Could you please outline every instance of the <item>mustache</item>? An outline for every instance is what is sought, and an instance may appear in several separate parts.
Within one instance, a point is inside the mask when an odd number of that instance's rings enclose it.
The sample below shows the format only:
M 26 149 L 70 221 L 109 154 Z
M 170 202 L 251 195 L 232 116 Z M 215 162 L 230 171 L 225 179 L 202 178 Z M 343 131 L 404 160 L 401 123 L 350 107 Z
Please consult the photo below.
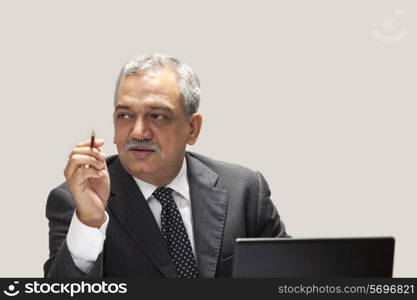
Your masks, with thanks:
M 160 147 L 158 144 L 154 143 L 149 140 L 143 140 L 131 139 L 133 140 L 128 140 L 125 145 L 125 149 L 128 150 L 139 150 L 156 151 L 160 151 Z

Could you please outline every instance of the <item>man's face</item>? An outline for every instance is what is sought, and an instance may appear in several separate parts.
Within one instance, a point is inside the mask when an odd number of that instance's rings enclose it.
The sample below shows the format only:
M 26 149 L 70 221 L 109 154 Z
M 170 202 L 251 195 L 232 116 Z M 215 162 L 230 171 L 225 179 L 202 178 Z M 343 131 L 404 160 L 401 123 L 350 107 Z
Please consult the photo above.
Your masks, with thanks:
M 175 70 L 168 68 L 157 70 L 151 70 L 128 76 L 123 79 L 119 86 L 113 119 L 114 119 L 115 136 L 114 141 L 117 147 L 121 163 L 130 174 L 143 180 L 159 186 L 167 185 L 179 172 L 184 158 L 186 144 L 195 144 L 201 127 L 201 116 L 197 114 L 188 117 L 184 117 L 184 108 L 178 86 L 179 77 Z

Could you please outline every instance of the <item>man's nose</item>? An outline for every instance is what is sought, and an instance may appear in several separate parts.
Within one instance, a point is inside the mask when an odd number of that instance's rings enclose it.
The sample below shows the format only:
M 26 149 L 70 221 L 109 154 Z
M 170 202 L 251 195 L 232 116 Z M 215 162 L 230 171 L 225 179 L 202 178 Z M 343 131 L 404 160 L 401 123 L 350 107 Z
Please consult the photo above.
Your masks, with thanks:
M 131 133 L 131 138 L 141 140 L 149 139 L 149 141 L 152 137 L 152 132 L 147 120 L 146 119 L 142 117 L 138 117 L 135 122 L 134 126 Z

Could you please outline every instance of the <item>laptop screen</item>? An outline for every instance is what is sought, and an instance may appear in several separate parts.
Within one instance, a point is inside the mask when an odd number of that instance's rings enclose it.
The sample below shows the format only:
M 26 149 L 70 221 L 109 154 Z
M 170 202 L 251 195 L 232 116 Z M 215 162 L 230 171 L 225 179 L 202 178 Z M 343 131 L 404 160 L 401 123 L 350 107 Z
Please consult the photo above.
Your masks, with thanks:
M 374 277 L 392 277 L 394 246 L 394 237 L 362 237 L 360 238 L 308 238 L 304 239 L 284 238 L 263 238 L 237 239 L 233 264 L 233 277 L 264 277 L 287 278 L 311 278 Z

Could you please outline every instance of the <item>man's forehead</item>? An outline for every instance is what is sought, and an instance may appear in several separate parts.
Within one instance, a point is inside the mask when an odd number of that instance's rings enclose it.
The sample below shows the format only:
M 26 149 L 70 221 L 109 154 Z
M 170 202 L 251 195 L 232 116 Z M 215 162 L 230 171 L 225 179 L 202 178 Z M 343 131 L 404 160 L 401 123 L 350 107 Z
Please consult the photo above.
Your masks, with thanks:
M 171 84 L 178 85 L 179 77 L 179 76 L 177 72 L 174 68 L 170 67 L 164 67 L 162 68 L 149 69 L 147 70 L 141 71 L 132 75 L 140 76 L 141 77 L 145 80 L 153 83 L 154 82 L 159 82 L 165 84 Z
M 157 110 L 172 111 L 172 106 L 165 102 L 163 103 L 159 102 L 149 103 L 142 103 L 142 105 L 138 106 L 137 103 L 138 102 L 121 101 L 115 104 L 115 110 L 135 110 L 139 108 L 139 109 L 150 110 Z
M 128 75 L 124 78 L 123 82 L 129 81 L 133 84 L 140 84 L 142 88 L 169 88 L 173 89 L 178 90 L 179 79 L 179 75 L 174 69 L 170 68 L 159 68 L 157 69 L 151 69 L 143 71 L 139 71 L 139 72 Z
M 119 86 L 119 96 L 128 95 L 134 97 L 143 97 L 149 94 L 161 94 L 175 99 L 180 98 L 179 83 L 179 77 L 176 71 L 170 68 L 160 68 L 155 70 L 151 69 L 128 75 L 122 80 Z

